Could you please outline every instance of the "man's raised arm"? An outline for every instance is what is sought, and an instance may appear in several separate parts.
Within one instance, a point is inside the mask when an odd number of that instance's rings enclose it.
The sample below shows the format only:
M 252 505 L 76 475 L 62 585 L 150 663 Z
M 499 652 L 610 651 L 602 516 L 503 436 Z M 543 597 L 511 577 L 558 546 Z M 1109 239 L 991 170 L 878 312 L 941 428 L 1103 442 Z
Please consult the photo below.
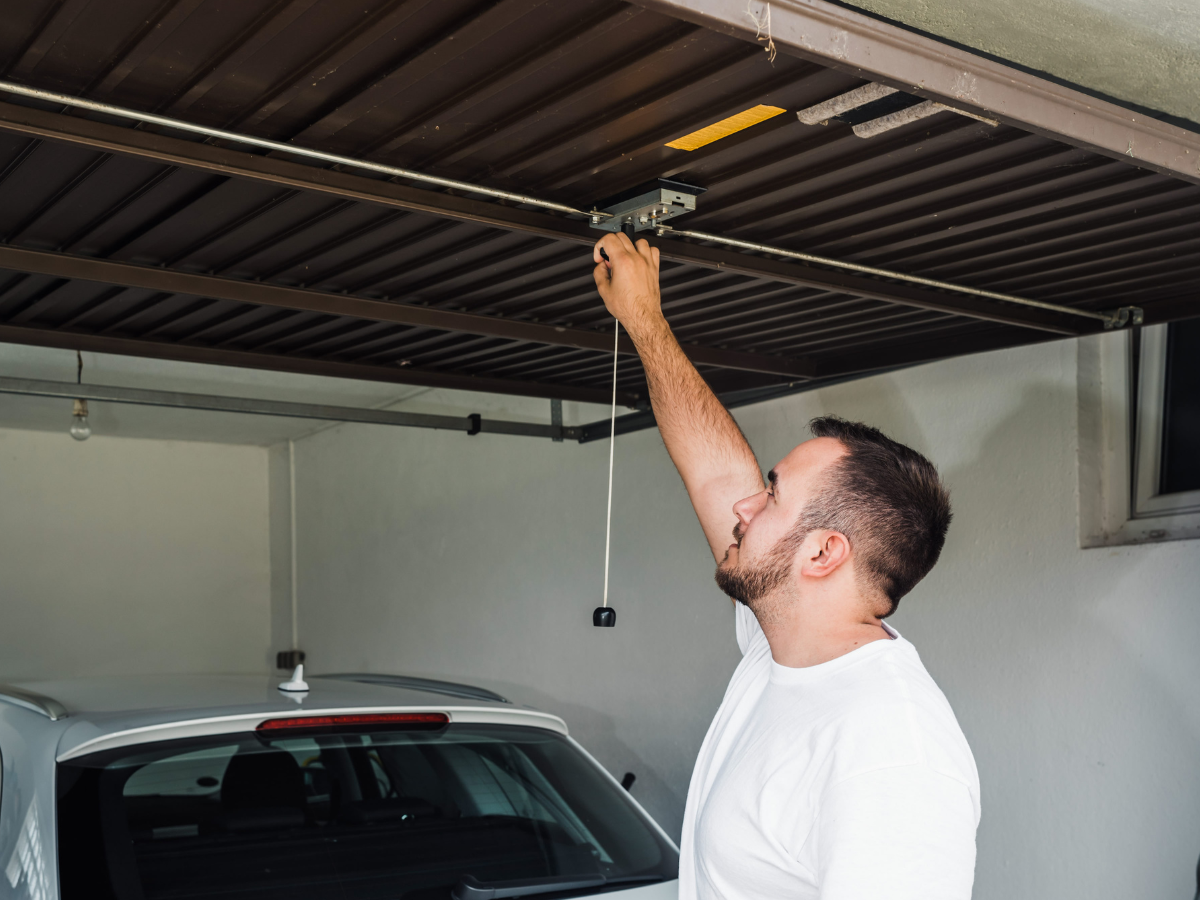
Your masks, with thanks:
M 715 558 L 721 562 L 732 539 L 732 530 L 737 521 L 732 509 L 735 502 L 764 490 L 759 464 L 740 429 L 683 352 L 663 316 L 659 288 L 659 252 L 642 239 L 635 245 L 624 233 L 607 234 L 594 248 L 596 286 L 608 310 L 619 320 L 635 344 L 646 372 L 653 409 L 665 446 L 680 473 Z M 608 262 L 600 254 L 601 248 L 607 254 Z

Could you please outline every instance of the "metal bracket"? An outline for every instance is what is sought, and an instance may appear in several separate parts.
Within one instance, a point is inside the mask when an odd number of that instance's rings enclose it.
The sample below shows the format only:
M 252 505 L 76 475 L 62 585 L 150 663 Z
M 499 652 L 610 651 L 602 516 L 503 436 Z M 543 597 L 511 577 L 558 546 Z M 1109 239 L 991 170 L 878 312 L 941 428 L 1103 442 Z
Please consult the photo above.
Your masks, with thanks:
M 551 399 L 551 433 L 553 442 L 563 442 L 563 422 L 562 399 Z
M 626 226 L 631 226 L 634 232 L 653 229 L 661 223 L 695 210 L 697 196 L 707 189 L 665 179 L 659 179 L 598 203 L 591 217 L 591 228 L 612 232 L 620 232 Z
M 1144 312 L 1142 308 L 1135 306 L 1125 306 L 1120 308 L 1106 317 L 1104 325 L 1105 330 L 1113 330 L 1123 328 L 1127 325 L 1140 326 L 1144 323 Z

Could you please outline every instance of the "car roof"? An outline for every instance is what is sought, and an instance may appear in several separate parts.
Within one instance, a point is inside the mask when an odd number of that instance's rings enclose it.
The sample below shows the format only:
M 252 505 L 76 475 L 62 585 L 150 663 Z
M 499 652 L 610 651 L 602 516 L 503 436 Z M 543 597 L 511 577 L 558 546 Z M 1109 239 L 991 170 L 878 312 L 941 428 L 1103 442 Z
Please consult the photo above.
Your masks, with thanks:
M 165 675 L 110 676 L 20 682 L 14 686 L 55 699 L 73 713 L 106 713 L 169 708 L 201 708 L 257 705 L 272 708 L 291 701 L 277 689 L 285 678 L 268 676 L 175 674 Z M 507 700 L 498 694 L 475 686 L 424 678 L 363 673 L 305 676 L 310 686 L 308 697 L 332 704 L 393 703 L 449 703 L 448 697 L 490 704 L 508 704 Z
M 414 677 L 348 674 L 306 677 L 310 690 L 300 695 L 279 691 L 282 678 L 250 675 L 185 675 L 117 676 L 21 682 L 7 699 L 0 688 L 0 698 L 31 710 L 47 701 L 66 715 L 37 710 L 63 728 L 57 755 L 59 761 L 104 749 L 156 740 L 251 730 L 267 718 L 351 712 L 444 711 L 452 722 L 484 722 L 517 724 L 568 732 L 560 718 L 512 703 L 494 692 L 468 685 Z

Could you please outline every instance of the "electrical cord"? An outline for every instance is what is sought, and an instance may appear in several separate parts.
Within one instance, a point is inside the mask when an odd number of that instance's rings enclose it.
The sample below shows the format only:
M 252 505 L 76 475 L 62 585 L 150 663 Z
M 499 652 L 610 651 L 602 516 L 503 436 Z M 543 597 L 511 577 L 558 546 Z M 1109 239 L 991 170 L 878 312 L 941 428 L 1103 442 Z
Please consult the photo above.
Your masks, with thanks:
M 614 337 L 613 385 L 612 396 L 609 464 L 608 473 L 608 491 L 606 524 L 605 565 L 603 599 L 602 608 L 608 609 L 610 556 L 611 519 L 615 441 L 615 430 L 617 386 L 617 374 L 619 355 L 619 321 L 615 320 Z

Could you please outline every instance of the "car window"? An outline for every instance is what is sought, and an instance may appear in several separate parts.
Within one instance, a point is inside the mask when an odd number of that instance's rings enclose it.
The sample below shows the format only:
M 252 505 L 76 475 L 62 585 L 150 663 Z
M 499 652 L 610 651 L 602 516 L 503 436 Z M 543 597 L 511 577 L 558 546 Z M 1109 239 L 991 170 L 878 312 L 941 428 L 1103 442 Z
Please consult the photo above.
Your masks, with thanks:
M 236 743 L 173 755 L 155 761 L 135 770 L 123 786 L 124 797 L 143 796 L 207 796 L 219 791 L 221 779 L 232 757 L 239 750 Z
M 59 766 L 59 844 L 63 899 L 96 898 L 238 897 L 247 900 L 339 897 L 347 900 L 448 898 L 455 885 L 467 875 L 486 884 L 537 878 L 571 877 L 609 886 L 675 878 L 677 854 L 622 790 L 561 735 L 532 728 L 455 724 L 432 731 L 390 730 L 269 737 L 252 734 L 142 745 L 64 763 Z

